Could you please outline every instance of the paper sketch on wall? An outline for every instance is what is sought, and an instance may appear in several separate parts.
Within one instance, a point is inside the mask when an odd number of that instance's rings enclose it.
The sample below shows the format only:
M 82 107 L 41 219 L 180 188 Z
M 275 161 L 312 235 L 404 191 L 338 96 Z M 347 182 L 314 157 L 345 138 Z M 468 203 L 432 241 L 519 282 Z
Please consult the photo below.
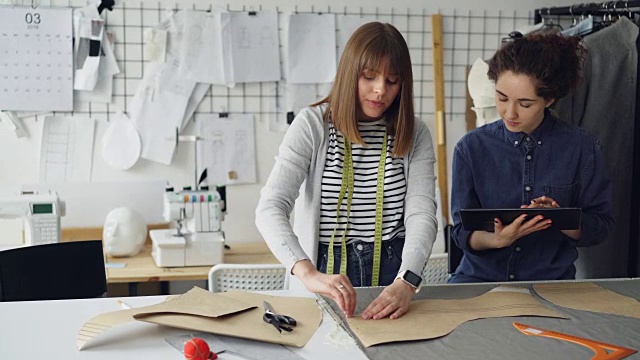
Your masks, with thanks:
M 189 80 L 214 84 L 233 86 L 229 72 L 224 62 L 229 49 L 224 49 L 222 35 L 222 18 L 220 14 L 227 11 L 215 11 L 209 12 L 186 10 L 184 32 L 180 50 L 180 64 L 178 72 Z M 227 22 L 229 17 L 224 17 Z
M 184 20 L 184 12 L 178 12 L 158 24 L 157 28 L 167 31 L 168 36 L 165 62 L 152 62 L 145 64 L 145 75 L 129 106 L 129 115 L 135 126 L 140 136 L 142 144 L 141 157 L 164 164 L 169 165 L 173 157 L 176 143 L 175 138 L 176 129 L 182 130 L 185 126 L 208 89 L 209 84 L 198 83 L 180 76 L 178 70 L 180 66 L 180 45 L 183 34 Z
M 294 84 L 327 83 L 332 82 L 336 72 L 336 57 L 335 14 L 291 14 L 288 19 L 287 44 L 287 82 Z
M 120 72 L 113 50 L 115 42 L 115 36 L 113 32 L 107 31 L 102 42 L 102 58 L 99 65 L 97 82 L 91 91 L 78 90 L 74 91 L 74 98 L 78 101 L 97 103 L 111 103 L 113 92 L 113 77 Z
M 284 112 L 292 112 L 296 115 L 302 108 L 306 107 L 320 99 L 319 98 L 317 92 L 317 88 L 315 84 L 294 84 L 286 83 L 285 87 L 286 91 L 285 95 L 286 101 Z M 327 95 L 325 93 L 321 96 Z
M 377 21 L 374 15 L 364 15 L 360 16 L 356 15 L 336 15 L 337 35 L 337 61 L 339 62 L 341 56 L 345 46 L 347 42 L 353 33 L 358 28 L 362 25 L 369 22 Z
M 101 58 L 101 50 L 105 26 L 105 22 L 100 16 L 95 6 L 89 6 L 74 10 L 73 20 L 74 22 L 75 54 L 75 65 L 74 90 L 79 90 L 92 91 L 96 85 L 98 81 Z
M 222 37 L 224 50 L 229 49 L 229 53 L 225 53 L 225 58 L 229 58 L 232 63 L 228 64 L 231 76 L 230 82 L 264 82 L 281 80 L 280 63 L 280 53 L 278 31 L 278 11 L 261 11 L 259 12 L 234 12 L 221 14 Z
M 196 115 L 196 123 L 198 124 L 200 141 L 197 146 L 198 173 L 202 173 L 206 167 L 208 173 L 207 184 L 211 186 L 215 185 L 251 183 L 256 183 L 256 166 L 254 120 L 252 114 L 229 114 L 227 118 L 214 114 Z
M 104 27 L 104 22 L 100 16 L 95 5 L 90 5 L 85 7 L 74 9 L 73 17 L 74 25 L 74 36 L 77 40 L 75 46 L 76 64 L 78 68 L 76 72 L 74 99 L 78 101 L 98 103 L 110 103 L 112 99 L 113 76 L 120 72 L 113 50 L 115 42 L 115 34 Z
M 146 28 L 143 34 L 144 40 L 144 57 L 147 61 L 158 62 L 165 62 L 166 55 L 167 41 L 167 31 L 162 29 L 156 28 Z
M 93 119 L 82 117 L 73 117 L 48 116 L 44 118 L 41 146 L 39 182 L 44 183 L 57 183 L 91 181 L 91 176 L 94 143 L 95 123 Z

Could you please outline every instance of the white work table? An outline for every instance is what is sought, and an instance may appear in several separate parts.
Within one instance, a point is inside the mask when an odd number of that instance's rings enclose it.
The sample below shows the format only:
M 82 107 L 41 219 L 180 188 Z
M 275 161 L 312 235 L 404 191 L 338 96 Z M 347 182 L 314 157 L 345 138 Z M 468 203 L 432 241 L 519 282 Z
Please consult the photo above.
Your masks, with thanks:
M 141 307 L 164 301 L 165 296 L 147 297 L 106 298 L 74 300 L 22 302 L 0 302 L 0 358 L 4 360 L 22 359 L 62 359 L 103 360 L 124 359 L 175 360 L 184 358 L 179 352 L 165 341 L 167 337 L 192 334 L 197 331 L 172 328 L 138 321 L 134 321 L 111 328 L 99 336 L 81 352 L 76 349 L 76 334 L 83 324 L 91 318 L 104 312 L 120 310 L 116 300 L 120 299 L 132 307 Z M 305 359 L 325 360 L 330 359 L 368 359 L 356 346 L 334 345 L 326 340 L 326 335 L 333 329 L 335 321 L 325 309 L 321 326 L 304 348 L 289 348 Z M 242 359 L 230 354 L 221 353 L 219 359 Z M 274 295 L 294 295 L 289 291 L 275 291 L 267 293 Z

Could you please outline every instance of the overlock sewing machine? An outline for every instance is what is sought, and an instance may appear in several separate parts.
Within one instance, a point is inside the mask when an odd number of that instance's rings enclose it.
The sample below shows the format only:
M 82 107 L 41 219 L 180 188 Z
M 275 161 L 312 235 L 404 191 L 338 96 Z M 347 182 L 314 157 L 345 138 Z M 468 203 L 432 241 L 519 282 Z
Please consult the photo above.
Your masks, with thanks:
M 204 187 L 199 190 L 191 190 L 187 188 L 181 191 L 174 191 L 173 188 L 168 188 L 164 195 L 164 207 L 163 216 L 165 220 L 170 222 L 170 229 L 153 230 L 149 231 L 152 242 L 152 256 L 157 266 L 162 267 L 206 266 L 223 263 L 224 247 L 224 234 L 220 227 L 223 219 L 223 201 L 218 191 Z

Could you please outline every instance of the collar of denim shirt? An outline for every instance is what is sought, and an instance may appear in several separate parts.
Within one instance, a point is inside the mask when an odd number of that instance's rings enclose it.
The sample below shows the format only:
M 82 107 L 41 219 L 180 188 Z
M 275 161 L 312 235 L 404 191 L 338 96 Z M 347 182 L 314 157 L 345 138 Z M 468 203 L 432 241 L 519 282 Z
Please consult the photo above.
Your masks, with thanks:
M 544 140 L 551 131 L 554 125 L 557 120 L 551 113 L 548 107 L 545 111 L 545 115 L 541 123 L 531 134 L 527 134 L 523 132 L 512 132 L 504 125 L 503 121 L 501 125 L 508 140 L 514 147 L 518 147 L 523 144 L 525 139 L 529 137 L 531 141 L 539 147 L 540 147 L 544 144 Z

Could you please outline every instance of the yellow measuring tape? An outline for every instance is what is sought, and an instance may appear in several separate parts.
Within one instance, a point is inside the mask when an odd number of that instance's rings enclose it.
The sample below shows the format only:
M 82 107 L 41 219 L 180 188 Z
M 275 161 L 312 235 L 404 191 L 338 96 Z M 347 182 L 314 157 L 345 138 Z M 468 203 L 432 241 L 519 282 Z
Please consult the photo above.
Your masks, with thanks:
M 615 345 L 600 342 L 553 331 L 548 330 L 514 322 L 513 324 L 518 330 L 527 335 L 534 336 L 539 336 L 558 339 L 581 345 L 589 348 L 594 351 L 595 354 L 592 360 L 616 360 L 621 359 L 637 352 L 636 350 L 630 349 Z
M 351 144 L 349 140 L 345 138 L 345 153 L 343 165 L 342 183 L 338 199 L 337 208 L 336 224 L 332 233 L 328 250 L 327 274 L 333 274 L 334 264 L 334 238 L 338 228 L 340 217 L 340 210 L 346 192 L 347 195 L 347 210 L 345 227 L 342 236 L 340 274 L 346 275 L 347 260 L 346 253 L 346 236 L 348 228 L 351 207 L 354 188 L 354 175 Z M 376 209 L 375 226 L 374 249 L 372 280 L 371 286 L 378 286 L 379 280 L 382 236 L 383 205 L 384 195 L 384 174 L 387 152 L 387 132 L 385 131 L 378 169 L 376 192 Z

